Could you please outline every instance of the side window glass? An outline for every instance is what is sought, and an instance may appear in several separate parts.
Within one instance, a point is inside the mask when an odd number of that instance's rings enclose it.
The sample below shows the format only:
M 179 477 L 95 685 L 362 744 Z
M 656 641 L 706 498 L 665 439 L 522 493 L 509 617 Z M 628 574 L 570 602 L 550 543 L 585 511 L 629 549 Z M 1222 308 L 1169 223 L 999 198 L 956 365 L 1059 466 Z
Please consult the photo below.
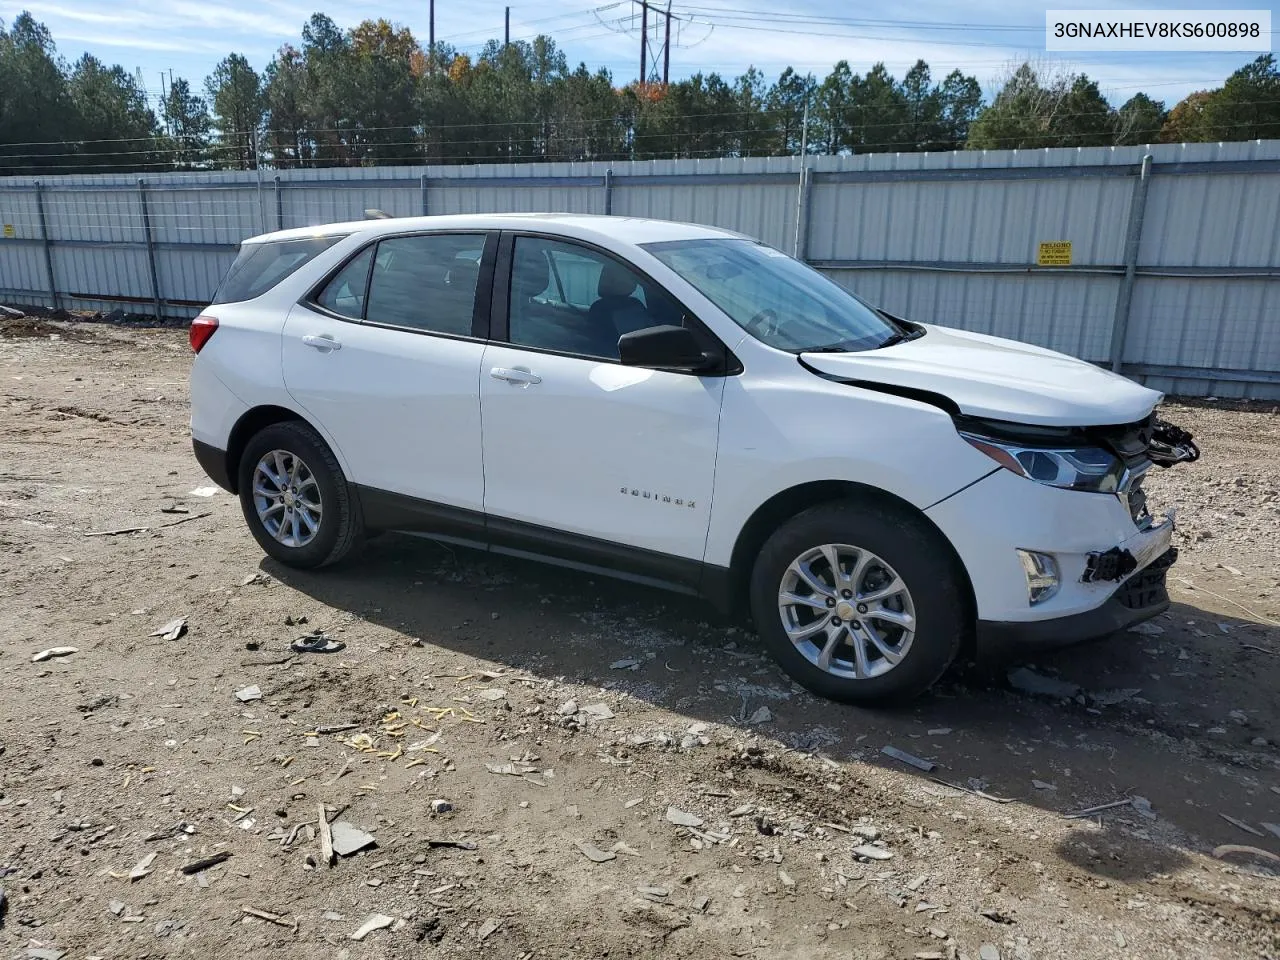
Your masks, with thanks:
M 368 322 L 393 325 L 432 332 L 466 336 L 471 334 L 476 292 L 480 269 L 480 255 L 485 240 L 484 234 L 437 234 L 384 239 L 377 246 L 365 317 Z
M 373 256 L 373 247 L 368 247 L 345 265 L 330 281 L 316 299 L 318 305 L 330 311 L 354 320 L 359 320 L 363 317 L 366 288 L 368 275 Z
M 568 242 L 532 237 L 516 237 L 513 254 L 509 317 L 509 341 L 514 344 L 612 360 L 618 360 L 617 340 L 624 334 L 658 324 L 681 324 L 683 314 L 677 303 L 665 292 L 620 261 L 599 252 Z
M 561 288 L 564 302 L 580 309 L 589 309 L 597 298 L 599 280 L 604 264 L 600 259 L 584 255 L 565 249 L 558 249 L 550 252 L 551 260 Z

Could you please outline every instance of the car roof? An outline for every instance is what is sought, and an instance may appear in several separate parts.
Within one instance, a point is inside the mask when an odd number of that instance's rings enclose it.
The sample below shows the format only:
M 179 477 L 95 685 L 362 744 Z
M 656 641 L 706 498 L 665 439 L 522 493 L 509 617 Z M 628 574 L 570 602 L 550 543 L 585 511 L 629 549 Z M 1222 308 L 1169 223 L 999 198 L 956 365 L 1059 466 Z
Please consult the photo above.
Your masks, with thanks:
M 690 239 L 745 238 L 743 234 L 712 227 L 671 221 L 628 217 L 556 213 L 509 213 L 505 214 L 471 214 L 369 219 L 289 229 L 251 237 L 243 242 L 249 243 L 359 234 L 370 237 L 419 231 L 460 230 L 464 229 L 530 231 L 551 233 L 588 241 L 620 241 L 631 244 Z

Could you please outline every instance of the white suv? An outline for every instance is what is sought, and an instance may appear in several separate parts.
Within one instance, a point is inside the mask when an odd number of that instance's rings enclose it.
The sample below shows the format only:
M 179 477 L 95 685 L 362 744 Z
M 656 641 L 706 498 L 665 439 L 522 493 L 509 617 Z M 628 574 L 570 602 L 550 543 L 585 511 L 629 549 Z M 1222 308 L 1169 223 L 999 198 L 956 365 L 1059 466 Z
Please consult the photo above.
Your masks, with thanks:
M 318 567 L 341 559 L 369 533 L 395 529 L 709 597 L 729 614 L 749 612 L 765 643 L 790 676 L 816 692 L 844 701 L 882 702 L 916 695 L 935 682 L 970 638 L 1052 644 L 1104 635 L 1166 609 L 1165 570 L 1173 562 L 1172 517 L 1151 518 L 1141 489 L 1145 470 L 1198 456 L 1190 435 L 1154 418 L 1160 394 L 1084 362 L 1034 346 L 898 319 L 874 308 L 800 262 L 744 236 L 700 226 L 625 218 L 558 215 L 473 215 L 372 220 L 274 233 L 246 241 L 208 310 L 192 324 L 191 428 L 196 457 L 209 476 L 241 499 L 246 522 L 266 553 L 288 566 Z

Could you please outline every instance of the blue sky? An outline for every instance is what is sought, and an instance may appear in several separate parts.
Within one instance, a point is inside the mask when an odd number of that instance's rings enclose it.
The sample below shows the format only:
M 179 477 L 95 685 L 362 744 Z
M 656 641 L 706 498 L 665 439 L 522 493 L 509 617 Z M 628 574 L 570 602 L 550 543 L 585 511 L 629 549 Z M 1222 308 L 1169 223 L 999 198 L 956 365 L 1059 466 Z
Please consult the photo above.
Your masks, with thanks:
M 918 56 L 929 62 L 936 80 L 957 67 L 978 77 L 989 96 L 1012 63 L 1031 57 L 1091 75 L 1115 104 L 1142 90 L 1170 105 L 1191 91 L 1215 85 L 1256 54 L 1145 53 L 1048 55 L 1044 54 L 1044 10 L 1070 6 L 1062 0 L 1051 4 L 986 0 L 919 0 L 909 5 L 896 0 L 800 0 L 783 5 L 767 0 L 674 0 L 673 12 L 682 17 L 670 60 L 674 78 L 712 69 L 732 78 L 754 63 L 771 80 L 788 64 L 821 77 L 842 57 L 861 72 L 880 59 L 899 77 Z M 394 3 L 379 0 L 0 0 L 0 18 L 8 22 L 25 8 L 51 28 L 61 54 L 72 60 L 87 50 L 107 62 L 140 69 L 148 92 L 159 96 L 162 72 L 188 77 L 197 88 L 219 59 L 233 51 L 243 53 L 260 70 L 282 43 L 297 42 L 304 22 L 318 8 L 346 28 L 366 18 L 384 17 L 411 28 L 422 44 L 427 40 L 427 0 Z M 610 68 L 618 86 L 636 77 L 638 66 L 638 9 L 628 0 L 593 5 L 590 0 L 553 3 L 516 0 L 511 5 L 512 39 L 531 38 L 541 31 L 554 36 L 571 61 Z M 476 53 L 489 37 L 502 38 L 504 0 L 436 0 L 436 36 L 466 52 Z M 1195 9 L 1261 7 L 1257 2 L 1197 0 Z M 1154 5 L 1126 0 L 1112 7 L 1140 8 Z M 804 18 L 845 18 L 842 22 L 811 23 Z M 1076 6 L 1105 7 L 1097 1 Z

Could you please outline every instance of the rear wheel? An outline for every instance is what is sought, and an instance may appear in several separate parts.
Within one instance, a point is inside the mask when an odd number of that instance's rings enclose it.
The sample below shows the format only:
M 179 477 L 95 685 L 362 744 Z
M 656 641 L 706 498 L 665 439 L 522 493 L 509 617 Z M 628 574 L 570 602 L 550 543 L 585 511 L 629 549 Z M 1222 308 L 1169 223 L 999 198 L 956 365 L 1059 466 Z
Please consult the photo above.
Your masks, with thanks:
M 756 561 L 751 581 L 751 603 L 757 630 L 779 664 L 799 683 L 822 696 L 846 702 L 871 704 L 907 701 L 932 685 L 955 658 L 968 625 L 961 577 L 956 562 L 936 532 L 908 512 L 876 504 L 844 501 L 811 508 L 788 521 L 769 538 Z
M 265 552 L 282 563 L 299 568 L 313 568 L 336 562 L 346 555 L 359 539 L 363 526 L 358 504 L 333 453 L 314 429 L 299 420 L 269 425 L 250 439 L 242 455 L 238 475 L 241 506 L 248 526 Z

